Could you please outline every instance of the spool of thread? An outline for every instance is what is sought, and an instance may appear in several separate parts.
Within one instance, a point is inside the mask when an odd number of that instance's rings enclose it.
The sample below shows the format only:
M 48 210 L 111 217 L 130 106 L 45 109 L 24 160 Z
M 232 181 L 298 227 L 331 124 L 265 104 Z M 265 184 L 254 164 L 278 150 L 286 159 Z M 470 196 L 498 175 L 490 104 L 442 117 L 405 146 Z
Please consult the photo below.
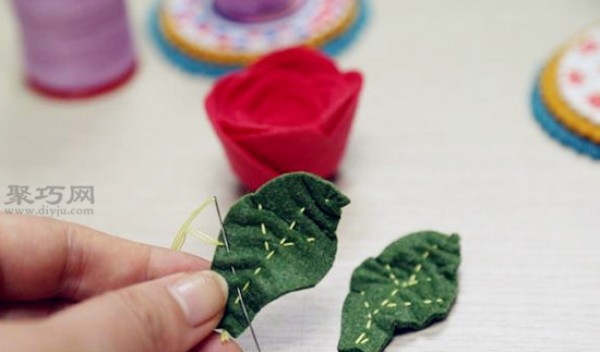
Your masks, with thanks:
M 76 98 L 89 97 L 112 90 L 128 80 L 135 73 L 136 61 L 124 0 L 12 0 L 21 26 L 26 79 L 29 86 L 41 93 L 61 98 Z
M 233 21 L 244 22 L 262 22 L 277 19 L 288 15 L 304 4 L 305 0 L 214 0 L 214 9 L 222 16 Z

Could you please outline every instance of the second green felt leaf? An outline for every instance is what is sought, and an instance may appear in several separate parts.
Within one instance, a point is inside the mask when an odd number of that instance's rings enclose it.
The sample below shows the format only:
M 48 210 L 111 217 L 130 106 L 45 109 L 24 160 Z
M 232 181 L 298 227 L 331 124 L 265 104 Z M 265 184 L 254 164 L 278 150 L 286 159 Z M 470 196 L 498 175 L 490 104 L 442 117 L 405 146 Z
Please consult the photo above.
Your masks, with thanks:
M 248 326 L 237 290 L 239 289 L 250 320 L 268 303 L 289 292 L 314 286 L 322 279 L 332 266 L 337 250 L 336 229 L 341 216 L 341 208 L 348 204 L 349 200 L 330 183 L 307 173 L 292 173 L 277 178 L 268 183 L 255 193 L 244 196 L 230 209 L 224 221 L 224 227 L 229 246 L 229 252 L 225 246 L 219 246 L 213 259 L 213 269 L 226 278 L 231 288 L 224 317 L 218 327 L 235 337 L 241 334 Z M 220 241 L 225 242 L 221 233 Z
M 378 257 L 366 259 L 354 272 L 351 281 L 351 288 L 344 304 L 342 319 L 342 332 L 338 347 L 339 352 L 381 352 L 396 333 L 405 330 L 418 330 L 424 328 L 433 322 L 446 317 L 457 296 L 458 284 L 457 272 L 460 262 L 460 248 L 458 235 L 449 236 L 435 232 L 419 232 L 404 237 L 389 245 Z

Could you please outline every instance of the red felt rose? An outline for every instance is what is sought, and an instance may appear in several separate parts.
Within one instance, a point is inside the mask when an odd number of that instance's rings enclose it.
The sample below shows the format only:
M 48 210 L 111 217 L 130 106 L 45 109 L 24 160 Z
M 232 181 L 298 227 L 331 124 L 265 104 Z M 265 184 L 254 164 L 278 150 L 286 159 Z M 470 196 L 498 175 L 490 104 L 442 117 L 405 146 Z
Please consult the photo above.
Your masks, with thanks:
M 251 189 L 255 189 L 280 174 L 295 171 L 307 171 L 326 178 L 334 175 L 342 158 L 353 119 L 362 85 L 362 77 L 359 72 L 340 72 L 332 60 L 314 49 L 301 47 L 279 51 L 264 57 L 246 69 L 229 75 L 219 80 L 206 99 L 206 110 L 234 170 L 245 185 Z

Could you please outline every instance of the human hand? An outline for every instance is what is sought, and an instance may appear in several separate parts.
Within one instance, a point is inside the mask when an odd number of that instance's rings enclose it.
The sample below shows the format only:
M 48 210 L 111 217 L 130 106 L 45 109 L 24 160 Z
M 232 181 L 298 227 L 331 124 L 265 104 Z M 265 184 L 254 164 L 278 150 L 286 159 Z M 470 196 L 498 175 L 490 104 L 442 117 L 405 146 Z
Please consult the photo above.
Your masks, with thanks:
M 0 214 L 0 351 L 46 351 L 183 352 L 237 352 L 242 350 L 233 342 L 222 343 L 213 330 L 221 319 L 227 297 L 227 284 L 220 276 L 208 270 L 211 266 L 207 261 L 191 255 L 122 240 L 78 225 L 50 219 Z

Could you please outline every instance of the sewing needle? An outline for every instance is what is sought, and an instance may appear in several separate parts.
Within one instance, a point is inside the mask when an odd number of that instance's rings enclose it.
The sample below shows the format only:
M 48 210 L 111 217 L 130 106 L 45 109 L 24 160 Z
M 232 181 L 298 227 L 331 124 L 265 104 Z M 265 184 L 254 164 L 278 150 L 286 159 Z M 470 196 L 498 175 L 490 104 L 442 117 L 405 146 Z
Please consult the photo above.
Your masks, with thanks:
M 241 304 L 242 310 L 251 332 L 252 337 L 257 348 L 258 352 L 262 352 L 261 348 L 254 330 L 243 299 L 241 291 L 238 286 L 236 287 L 237 293 Z M 227 236 L 224 226 L 223 220 L 217 198 L 216 196 L 212 196 L 214 201 L 223 236 L 223 240 L 228 255 L 230 252 L 229 242 Z M 231 271 L 235 276 L 235 268 L 231 265 Z

